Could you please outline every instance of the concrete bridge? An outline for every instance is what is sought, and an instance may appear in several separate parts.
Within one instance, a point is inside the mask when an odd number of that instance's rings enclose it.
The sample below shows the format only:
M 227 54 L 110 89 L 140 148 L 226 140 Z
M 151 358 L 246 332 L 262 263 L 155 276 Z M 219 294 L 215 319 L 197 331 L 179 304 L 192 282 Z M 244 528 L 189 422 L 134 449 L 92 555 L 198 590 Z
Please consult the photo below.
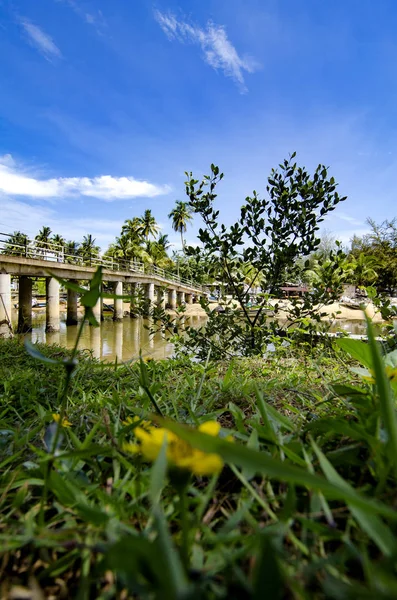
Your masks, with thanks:
M 60 285 L 57 279 L 51 275 L 75 282 L 92 279 L 98 265 L 103 266 L 103 281 L 113 284 L 114 293 L 118 295 L 130 295 L 132 309 L 140 288 L 143 292 L 146 300 L 145 305 L 148 313 L 155 304 L 173 309 L 185 302 L 191 304 L 194 296 L 197 301 L 205 291 L 203 286 L 169 273 L 152 265 L 148 267 L 138 262 L 96 258 L 92 258 L 89 264 L 82 264 L 82 259 L 77 256 L 68 256 L 53 244 L 31 244 L 27 247 L 11 247 L 0 240 L 0 337 L 8 337 L 12 336 L 11 315 L 12 304 L 11 297 L 11 277 L 19 278 L 18 293 L 18 323 L 17 332 L 22 333 L 30 331 L 32 327 L 32 283 L 34 278 L 46 278 L 46 331 L 59 331 L 60 315 Z M 67 293 L 67 324 L 77 324 L 78 293 L 68 288 Z M 123 299 L 115 299 L 113 317 L 117 321 L 124 318 Z M 93 309 L 96 317 L 100 322 L 102 314 L 101 298 Z

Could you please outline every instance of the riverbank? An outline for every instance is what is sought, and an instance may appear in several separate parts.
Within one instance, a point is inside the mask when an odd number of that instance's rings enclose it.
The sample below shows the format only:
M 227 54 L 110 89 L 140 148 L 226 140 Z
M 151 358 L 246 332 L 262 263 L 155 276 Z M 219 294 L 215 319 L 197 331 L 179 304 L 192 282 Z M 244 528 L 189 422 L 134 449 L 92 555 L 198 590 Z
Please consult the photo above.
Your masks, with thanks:
M 359 378 L 348 369 L 352 359 L 340 351 L 314 349 L 309 355 L 299 346 L 280 347 L 280 354 L 265 358 L 235 359 L 229 363 L 194 363 L 185 358 L 115 366 L 79 354 L 71 382 L 63 394 L 68 353 L 63 347 L 37 346 L 49 362 L 29 356 L 20 340 L 0 340 L 0 395 L 3 403 L 0 418 L 0 598 L 71 598 L 84 597 L 132 600 L 136 598 L 171 599 L 178 597 L 255 599 L 265 597 L 271 586 L 271 598 L 370 598 L 367 592 L 381 562 L 381 576 L 390 565 L 382 590 L 393 578 L 387 543 L 393 540 L 396 487 L 388 445 L 373 431 L 373 421 L 382 422 L 372 385 L 360 379 L 356 408 L 353 387 Z M 350 595 L 327 593 L 343 583 Z M 365 552 L 370 581 L 361 567 L 361 552 Z M 336 385 L 348 391 L 348 399 L 337 396 Z M 180 461 L 168 474 L 167 461 Z M 57 434 L 61 411 L 64 419 Z

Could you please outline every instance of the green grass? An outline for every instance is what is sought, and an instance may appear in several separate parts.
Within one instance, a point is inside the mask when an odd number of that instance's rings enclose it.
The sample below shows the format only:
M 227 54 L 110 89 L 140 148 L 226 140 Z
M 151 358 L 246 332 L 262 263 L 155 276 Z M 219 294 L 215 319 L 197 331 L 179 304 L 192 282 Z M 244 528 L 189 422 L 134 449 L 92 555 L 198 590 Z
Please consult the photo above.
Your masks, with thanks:
M 19 340 L 0 340 L 0 565 L 1 597 L 8 597 L 13 586 L 42 589 L 45 596 L 79 598 L 354 598 L 397 597 L 396 562 L 397 501 L 395 467 L 397 459 L 392 450 L 395 387 L 377 373 L 378 386 L 367 384 L 349 370 L 354 361 L 341 349 L 319 351 L 312 357 L 296 347 L 286 348 L 265 359 L 236 359 L 231 363 L 193 363 L 186 359 L 158 361 L 120 366 L 106 365 L 80 354 L 65 395 L 64 388 L 68 355 L 63 348 L 39 346 L 41 353 L 59 363 L 53 364 L 31 357 Z M 122 450 L 124 441 L 134 440 L 134 424 L 125 424 L 126 417 L 153 418 L 154 402 L 178 436 L 204 451 L 220 454 L 226 465 L 218 476 L 189 478 L 185 489 L 168 470 L 162 453 L 153 465 Z M 208 420 L 219 420 L 225 434 L 233 433 L 234 443 L 197 433 L 197 425 Z M 51 414 L 64 411 L 73 427 L 56 430 Z M 366 356 L 375 370 L 381 368 L 370 351 Z

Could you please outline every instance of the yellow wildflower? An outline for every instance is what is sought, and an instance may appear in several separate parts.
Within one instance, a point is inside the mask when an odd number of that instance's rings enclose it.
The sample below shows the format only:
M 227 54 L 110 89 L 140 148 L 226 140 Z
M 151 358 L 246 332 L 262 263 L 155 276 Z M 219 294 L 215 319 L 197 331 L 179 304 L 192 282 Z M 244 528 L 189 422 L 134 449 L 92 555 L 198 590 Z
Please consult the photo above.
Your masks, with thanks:
M 391 382 L 397 382 L 397 367 L 386 366 L 385 371 L 386 369 L 386 374 L 388 378 Z
M 140 426 L 146 428 L 151 426 L 150 421 L 144 420 L 143 420 L 139 417 L 135 415 L 134 417 L 128 416 L 122 423 L 127 426 L 132 425 L 136 425 L 140 424 Z
M 369 375 L 362 375 L 362 379 L 366 382 L 371 384 L 375 384 L 375 375 L 373 371 L 371 369 Z
M 61 425 L 63 427 L 71 427 L 72 425 L 72 423 L 67 420 L 68 419 L 64 417 Z M 53 420 L 57 423 L 61 422 L 60 421 L 60 415 L 56 413 L 54 413 L 53 415 L 52 413 Z
M 392 367 L 386 364 L 385 369 L 386 375 L 388 378 L 390 382 L 397 382 L 397 367 Z M 368 375 L 363 375 L 362 378 L 367 382 L 371 384 L 375 384 L 375 374 L 373 370 L 370 370 L 370 374 Z
M 149 461 L 154 461 L 157 457 L 163 445 L 165 439 L 167 439 L 167 459 L 171 466 L 184 470 L 189 471 L 196 475 L 209 475 L 220 472 L 223 467 L 223 461 L 221 457 L 214 453 L 207 453 L 192 447 L 189 443 L 182 439 L 172 432 L 164 428 L 157 428 L 152 426 L 146 429 L 138 427 L 133 431 L 138 439 L 138 444 L 131 444 L 125 443 L 122 448 L 128 452 L 134 453 L 141 452 L 145 459 Z M 220 431 L 220 425 L 214 421 L 209 421 L 199 426 L 198 430 L 209 435 L 218 436 Z M 230 441 L 231 437 L 226 438 Z

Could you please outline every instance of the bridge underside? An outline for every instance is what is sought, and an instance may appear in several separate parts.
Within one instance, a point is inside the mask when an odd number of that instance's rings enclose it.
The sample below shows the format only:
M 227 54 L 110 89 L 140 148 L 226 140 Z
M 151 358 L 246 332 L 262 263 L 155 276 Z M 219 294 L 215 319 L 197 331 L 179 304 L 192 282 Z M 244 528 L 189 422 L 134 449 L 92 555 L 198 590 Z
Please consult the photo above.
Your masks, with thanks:
M 59 316 L 60 286 L 57 278 L 74 281 L 91 280 L 96 272 L 96 267 L 70 264 L 17 256 L 0 255 L 0 337 L 12 337 L 11 310 L 11 276 L 18 279 L 18 332 L 29 332 L 32 327 L 32 282 L 34 278 L 46 278 L 46 331 L 57 331 L 59 327 Z M 190 285 L 181 281 L 170 280 L 158 273 L 149 274 L 138 271 L 120 271 L 103 268 L 103 281 L 113 283 L 114 293 L 121 296 L 129 293 L 131 297 L 129 315 L 135 316 L 136 301 L 138 289 L 143 288 L 146 310 L 148 315 L 154 305 L 173 309 L 184 303 L 192 303 L 194 297 L 197 301 L 203 293 L 202 287 Z M 75 324 L 77 320 L 78 294 L 68 289 L 67 300 L 67 324 Z M 120 320 L 125 316 L 123 300 L 119 298 L 114 300 L 113 315 L 114 320 Z M 101 298 L 93 309 L 97 320 L 101 321 L 102 303 Z

